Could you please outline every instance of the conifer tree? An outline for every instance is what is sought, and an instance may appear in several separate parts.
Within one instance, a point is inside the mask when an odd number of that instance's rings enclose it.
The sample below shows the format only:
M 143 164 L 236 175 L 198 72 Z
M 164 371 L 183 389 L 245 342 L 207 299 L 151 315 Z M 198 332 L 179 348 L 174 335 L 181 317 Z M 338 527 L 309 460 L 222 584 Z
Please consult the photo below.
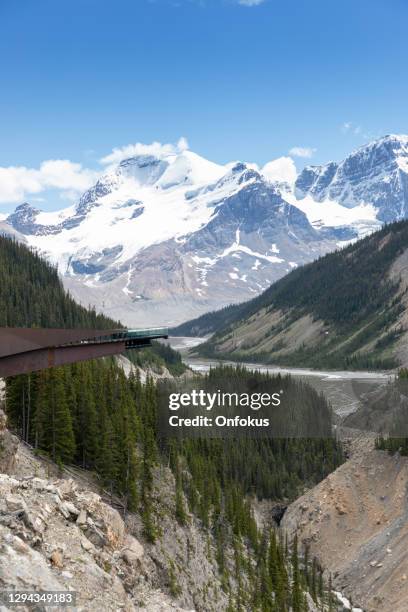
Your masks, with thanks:
M 302 612 L 303 605 L 302 604 L 302 593 L 300 585 L 299 559 L 298 556 L 298 539 L 296 533 L 294 539 L 292 546 L 292 554 L 291 558 L 292 572 L 292 608 L 293 612 Z
M 38 395 L 38 405 L 36 415 L 36 426 L 40 447 L 47 451 L 55 462 L 63 462 L 68 463 L 72 461 L 75 453 L 75 439 L 72 424 L 72 420 L 66 400 L 64 390 L 64 376 L 61 368 L 55 368 L 42 372 L 39 382 Z
M 182 477 L 180 464 L 180 460 L 177 456 L 176 463 L 177 463 L 176 470 L 175 479 L 176 483 L 175 500 L 175 511 L 176 517 L 180 525 L 184 526 L 187 522 L 187 516 L 184 504 L 184 499 L 182 483 Z

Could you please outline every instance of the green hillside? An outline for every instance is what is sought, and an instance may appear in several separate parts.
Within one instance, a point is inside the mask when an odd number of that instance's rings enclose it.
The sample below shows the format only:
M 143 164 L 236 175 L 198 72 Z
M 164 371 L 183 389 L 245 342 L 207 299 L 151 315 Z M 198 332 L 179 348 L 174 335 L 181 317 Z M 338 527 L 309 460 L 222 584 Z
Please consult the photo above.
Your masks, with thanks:
M 0 235 L 0 326 L 33 327 L 68 327 L 115 328 L 121 325 L 101 315 L 97 315 L 95 311 L 78 305 L 64 289 L 58 275 L 57 270 L 25 246 L 6 237 Z
M 175 333 L 215 332 L 211 339 L 196 349 L 201 355 L 289 365 L 334 368 L 393 368 L 403 359 L 398 347 L 405 332 L 404 319 L 406 292 L 404 254 L 408 246 L 408 221 L 387 225 L 381 230 L 343 249 L 327 255 L 314 262 L 297 269 L 278 281 L 258 297 L 246 303 L 205 315 L 178 328 Z

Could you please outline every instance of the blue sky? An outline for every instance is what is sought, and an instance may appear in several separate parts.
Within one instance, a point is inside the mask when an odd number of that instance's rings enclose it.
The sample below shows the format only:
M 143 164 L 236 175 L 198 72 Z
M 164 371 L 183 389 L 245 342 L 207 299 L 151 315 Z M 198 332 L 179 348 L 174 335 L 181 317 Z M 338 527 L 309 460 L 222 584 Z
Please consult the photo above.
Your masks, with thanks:
M 181 136 L 187 137 L 191 150 L 220 163 L 238 159 L 261 163 L 292 152 L 298 166 L 342 158 L 347 152 L 369 140 L 388 133 L 408 133 L 408 3 L 404 0 L 284 0 L 0 0 L 1 95 L 0 100 L 0 213 L 10 210 L 24 198 L 43 208 L 59 208 L 71 200 L 102 170 L 99 160 L 115 148 L 138 142 L 176 143 Z

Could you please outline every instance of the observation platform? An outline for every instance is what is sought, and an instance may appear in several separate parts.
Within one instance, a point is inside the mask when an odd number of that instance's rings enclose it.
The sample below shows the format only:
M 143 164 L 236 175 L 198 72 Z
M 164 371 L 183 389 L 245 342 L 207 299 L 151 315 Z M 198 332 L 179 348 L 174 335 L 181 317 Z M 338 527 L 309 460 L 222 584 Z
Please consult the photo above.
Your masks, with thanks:
M 99 330 L 85 329 L 11 328 L 0 328 L 0 378 L 10 376 L 37 371 L 76 362 L 124 353 L 127 350 L 142 348 L 150 346 L 153 340 L 164 339 L 168 338 L 168 328 L 128 329 Z

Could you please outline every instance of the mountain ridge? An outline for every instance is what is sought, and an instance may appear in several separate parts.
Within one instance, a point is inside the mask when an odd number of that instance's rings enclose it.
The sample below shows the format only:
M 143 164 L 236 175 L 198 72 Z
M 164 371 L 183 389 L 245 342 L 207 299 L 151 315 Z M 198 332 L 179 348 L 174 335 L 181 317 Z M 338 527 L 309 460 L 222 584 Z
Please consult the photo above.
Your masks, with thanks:
M 138 155 L 123 160 L 108 169 L 82 196 L 77 204 L 61 211 L 44 213 L 25 202 L 1 222 L 0 231 L 16 234 L 58 266 L 65 284 L 79 301 L 96 305 L 107 314 L 132 325 L 145 324 L 148 316 L 152 324 L 167 323 L 174 325 L 210 310 L 249 299 L 295 268 L 379 228 L 383 223 L 404 218 L 408 210 L 408 136 L 386 136 L 353 152 L 342 162 L 331 162 L 325 166 L 307 166 L 297 177 L 290 157 L 270 162 L 263 167 L 237 162 L 223 166 L 211 162 L 188 150 Z

